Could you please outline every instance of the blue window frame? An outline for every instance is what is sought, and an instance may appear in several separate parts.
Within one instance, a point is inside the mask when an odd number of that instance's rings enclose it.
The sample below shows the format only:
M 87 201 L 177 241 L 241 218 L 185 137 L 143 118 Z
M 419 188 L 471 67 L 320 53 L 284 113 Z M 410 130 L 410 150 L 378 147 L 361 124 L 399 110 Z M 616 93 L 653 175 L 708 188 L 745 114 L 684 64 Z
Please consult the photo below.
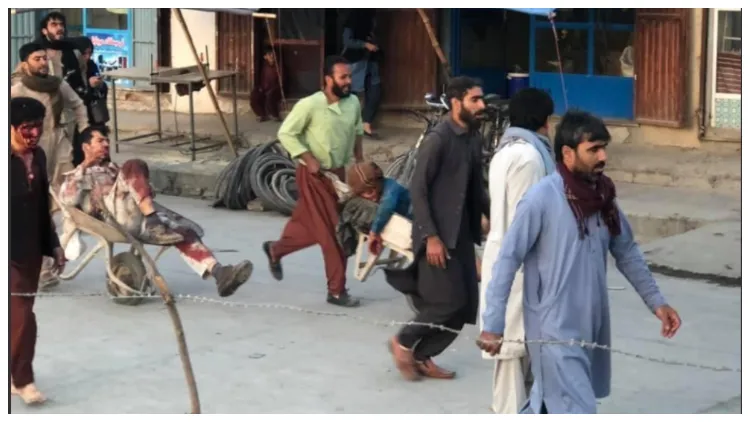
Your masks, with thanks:
M 632 76 L 623 76 L 624 70 L 620 62 L 620 53 L 624 54 L 623 44 L 632 48 L 630 36 L 634 29 L 634 12 L 632 17 L 620 18 L 618 22 L 606 22 L 601 19 L 597 9 L 574 9 L 567 17 L 574 19 L 586 19 L 581 22 L 567 20 L 555 21 L 555 27 L 561 39 L 558 45 L 564 44 L 567 35 L 568 45 L 578 43 L 577 49 L 572 47 L 569 55 L 563 58 L 563 75 L 569 106 L 586 110 L 605 118 L 633 120 L 634 82 Z M 548 47 L 537 43 L 551 43 L 553 52 L 555 40 L 552 36 L 552 25 L 546 18 L 538 16 L 530 16 L 530 50 L 529 55 L 530 85 L 549 91 L 555 102 L 555 112 L 562 115 L 565 111 L 565 103 L 556 55 L 552 61 L 539 61 L 538 52 L 540 47 Z M 618 42 L 618 50 L 608 50 L 607 41 L 611 34 Z M 603 42 L 606 54 L 597 56 L 597 35 Z M 541 31 L 550 31 L 539 41 Z

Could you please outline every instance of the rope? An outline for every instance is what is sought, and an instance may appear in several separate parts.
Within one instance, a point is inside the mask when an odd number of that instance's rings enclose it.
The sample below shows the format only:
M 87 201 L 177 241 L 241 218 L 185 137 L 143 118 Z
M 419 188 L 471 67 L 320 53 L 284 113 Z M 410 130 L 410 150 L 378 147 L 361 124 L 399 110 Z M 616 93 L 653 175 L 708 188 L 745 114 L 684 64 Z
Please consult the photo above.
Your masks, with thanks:
M 549 18 L 555 41 L 555 46 L 558 62 L 558 68 L 561 81 L 561 85 L 564 99 L 565 109 L 567 111 L 569 107 L 566 86 L 563 73 L 563 67 L 562 59 L 559 46 L 559 40 L 556 28 L 554 19 L 554 15 L 550 14 Z

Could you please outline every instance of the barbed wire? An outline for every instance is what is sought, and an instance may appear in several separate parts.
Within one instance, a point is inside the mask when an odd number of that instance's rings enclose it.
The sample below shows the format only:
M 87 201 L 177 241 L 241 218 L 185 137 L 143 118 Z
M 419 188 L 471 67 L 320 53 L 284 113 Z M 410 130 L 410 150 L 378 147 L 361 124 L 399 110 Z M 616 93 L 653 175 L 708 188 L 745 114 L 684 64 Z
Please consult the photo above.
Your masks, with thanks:
M 463 331 L 437 324 L 413 321 L 405 321 L 374 319 L 343 312 L 320 311 L 292 305 L 273 303 L 252 303 L 231 301 L 187 294 L 172 294 L 171 298 L 178 301 L 183 300 L 201 304 L 211 304 L 234 308 L 242 308 L 247 309 L 254 308 L 293 311 L 309 315 L 331 317 L 339 317 L 378 326 L 387 327 L 422 326 L 454 333 L 460 336 Z M 724 366 L 713 366 L 653 357 L 617 349 L 607 345 L 572 339 L 568 340 L 502 339 L 500 343 L 561 345 L 576 346 L 584 348 L 605 350 L 612 353 L 632 358 L 670 366 L 678 366 L 717 372 L 725 372 L 742 373 L 741 368 L 732 368 Z M 50 292 L 22 293 L 11 292 L 10 296 L 43 298 L 62 297 L 103 297 L 113 300 L 122 300 L 126 298 L 112 296 L 107 293 L 99 292 L 67 293 Z M 147 295 L 133 295 L 127 298 L 157 299 L 164 299 L 160 294 Z

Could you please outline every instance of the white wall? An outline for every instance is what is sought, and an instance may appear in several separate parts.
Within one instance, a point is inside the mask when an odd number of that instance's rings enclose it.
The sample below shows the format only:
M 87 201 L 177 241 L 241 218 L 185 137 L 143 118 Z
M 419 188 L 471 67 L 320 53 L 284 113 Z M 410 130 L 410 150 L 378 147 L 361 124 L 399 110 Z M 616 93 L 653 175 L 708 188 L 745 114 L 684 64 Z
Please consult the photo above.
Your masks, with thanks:
M 217 50 L 216 41 L 217 37 L 216 18 L 215 13 L 181 9 L 186 24 L 191 34 L 193 42 L 199 54 L 203 53 L 205 58 L 205 53 L 208 49 L 209 69 L 217 69 Z M 171 14 L 171 59 L 172 67 L 195 66 L 195 60 L 182 28 L 175 14 Z M 215 112 L 207 89 L 205 88 L 194 94 L 194 113 L 202 113 L 211 114 Z M 176 90 L 172 89 L 172 103 L 176 111 L 187 113 L 189 109 L 188 96 L 177 97 Z M 215 91 L 219 88 L 215 80 L 212 84 Z

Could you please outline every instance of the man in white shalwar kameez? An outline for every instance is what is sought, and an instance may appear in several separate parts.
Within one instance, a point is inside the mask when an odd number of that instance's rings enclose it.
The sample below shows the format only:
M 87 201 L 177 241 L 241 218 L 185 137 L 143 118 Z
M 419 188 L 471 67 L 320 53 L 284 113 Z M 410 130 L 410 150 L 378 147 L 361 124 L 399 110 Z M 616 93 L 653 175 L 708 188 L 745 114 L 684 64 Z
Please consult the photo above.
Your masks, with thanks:
M 492 275 L 492 268 L 498 255 L 503 238 L 514 216 L 517 203 L 530 187 L 556 170 L 549 138 L 549 119 L 554 110 L 553 100 L 545 91 L 529 87 L 514 95 L 509 104 L 510 127 L 506 131 L 490 163 L 489 176 L 489 190 L 491 206 L 490 229 L 485 245 L 482 262 L 480 314 L 485 309 L 486 289 Z M 524 344 L 506 344 L 496 357 L 482 351 L 482 358 L 496 360 L 493 375 L 492 400 L 491 411 L 501 414 L 517 414 L 527 399 L 530 382 L 528 353 Z M 513 282 L 506 312 L 506 337 L 511 338 L 524 338 L 522 306 L 523 300 L 523 273 L 519 270 Z
M 605 149 L 611 137 L 602 120 L 584 112 L 567 112 L 557 127 L 555 138 L 556 173 L 546 177 L 530 188 L 519 203 L 513 220 L 506 233 L 486 291 L 487 306 L 482 315 L 483 331 L 476 343 L 483 350 L 495 356 L 504 346 L 502 339 L 527 342 L 534 381 L 527 401 L 520 413 L 597 413 L 597 399 L 609 396 L 611 387 L 611 350 L 591 345 L 611 347 L 610 313 L 607 283 L 607 254 L 611 252 L 617 266 L 649 309 L 662 322 L 661 335 L 667 338 L 674 337 L 681 324 L 680 317 L 662 295 L 634 238 L 627 218 L 617 204 L 615 185 L 603 172 L 606 161 Z M 522 264 L 524 269 L 523 290 L 523 307 L 525 339 L 512 338 L 506 334 L 506 314 L 513 281 Z

